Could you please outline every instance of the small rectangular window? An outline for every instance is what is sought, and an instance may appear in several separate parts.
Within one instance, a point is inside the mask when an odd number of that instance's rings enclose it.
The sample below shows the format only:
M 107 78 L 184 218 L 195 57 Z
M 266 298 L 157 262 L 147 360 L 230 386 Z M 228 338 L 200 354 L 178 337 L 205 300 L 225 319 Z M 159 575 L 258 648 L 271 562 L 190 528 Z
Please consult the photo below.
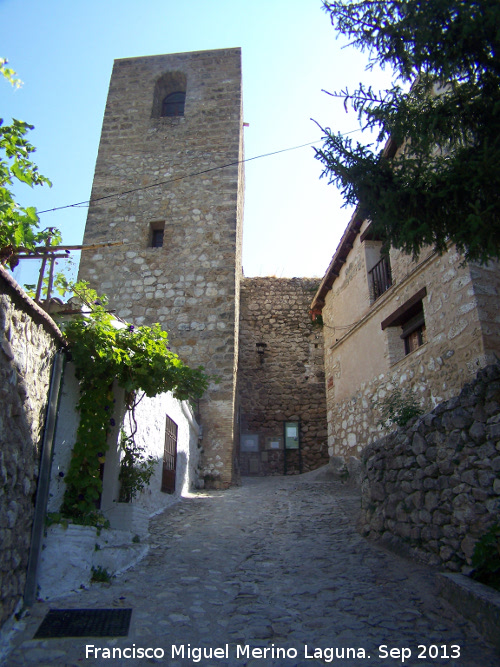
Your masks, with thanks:
M 401 338 L 404 342 L 405 350 L 405 355 L 406 355 L 415 350 L 426 342 L 426 330 L 422 302 L 420 302 L 421 310 L 415 315 L 403 323 L 402 324 L 402 331 Z
M 152 231 L 152 239 L 151 246 L 154 247 L 161 247 L 163 246 L 164 234 L 164 230 L 162 229 L 157 229 Z
M 389 357 L 392 363 L 416 350 L 427 342 L 426 333 L 426 328 L 423 305 L 423 298 L 427 295 L 425 286 L 381 323 L 382 330 L 388 330 Z
M 149 246 L 155 248 L 159 248 L 163 247 L 164 243 L 164 239 L 165 221 L 157 222 L 150 223 L 149 242 Z

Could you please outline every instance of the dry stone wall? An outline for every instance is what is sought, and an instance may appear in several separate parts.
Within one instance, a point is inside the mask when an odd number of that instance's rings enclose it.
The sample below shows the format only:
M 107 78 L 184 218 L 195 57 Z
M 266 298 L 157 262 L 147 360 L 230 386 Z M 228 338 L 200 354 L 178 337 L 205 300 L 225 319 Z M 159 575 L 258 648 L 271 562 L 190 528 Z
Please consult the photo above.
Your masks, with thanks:
M 83 245 L 107 242 L 123 244 L 81 252 L 80 278 L 88 280 L 94 288 L 107 294 L 115 314 L 138 325 L 158 322 L 168 331 L 171 347 L 192 368 L 202 364 L 209 373 L 217 377 L 200 403 L 200 417 L 203 428 L 203 476 L 214 485 L 227 486 L 233 479 L 234 410 L 238 330 L 238 282 L 241 275 L 241 234 L 243 207 L 243 140 L 240 48 L 116 60 L 108 96 Z M 160 117 L 158 96 L 169 91 L 169 86 L 186 92 L 184 116 Z M 163 247 L 151 247 L 154 230 L 163 230 Z M 120 198 L 106 196 L 127 191 Z
M 53 357 L 61 342 L 60 332 L 50 318 L 31 301 L 0 266 L 0 498 L 0 626 L 14 612 L 24 593 L 40 460 L 40 445 L 43 431 Z
M 302 467 L 304 473 L 328 462 L 323 354 L 323 337 L 321 327 L 313 324 L 308 314 L 310 301 L 318 284 L 318 280 L 302 278 L 285 279 L 269 278 L 244 278 L 241 283 L 240 347 L 239 362 L 240 465 L 242 474 L 283 474 L 285 469 L 283 438 L 285 421 L 300 421 L 300 431 Z M 299 457 L 296 451 L 290 449 L 287 453 L 287 473 L 299 472 Z M 255 436 L 250 442 L 255 451 L 245 451 L 248 436 Z M 259 355 L 258 346 L 264 351 Z
M 474 381 L 464 386 L 460 395 L 441 404 L 424 417 L 412 420 L 408 425 L 373 443 L 362 454 L 363 467 L 361 528 L 365 535 L 404 543 L 421 559 L 433 565 L 443 566 L 452 571 L 469 571 L 475 543 L 500 516 L 500 365 L 492 365 L 481 370 Z

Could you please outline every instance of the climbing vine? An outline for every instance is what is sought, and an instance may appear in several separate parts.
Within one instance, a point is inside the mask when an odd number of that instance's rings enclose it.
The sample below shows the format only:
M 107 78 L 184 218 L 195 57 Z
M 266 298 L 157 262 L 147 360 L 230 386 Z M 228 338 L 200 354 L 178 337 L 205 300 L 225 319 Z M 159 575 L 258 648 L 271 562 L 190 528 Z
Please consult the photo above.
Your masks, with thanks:
M 168 346 L 168 335 L 157 323 L 150 327 L 144 326 L 122 325 L 106 311 L 107 297 L 97 295 L 84 281 L 73 286 L 73 291 L 86 306 L 87 312 L 64 325 L 64 330 L 80 387 L 80 397 L 77 406 L 81 417 L 69 468 L 65 477 L 66 489 L 61 510 L 62 515 L 76 523 L 104 526 L 104 520 L 98 509 L 102 485 L 100 471 L 105 459 L 108 435 L 115 424 L 115 406 L 112 389 L 115 381 L 129 395 L 140 390 L 150 397 L 170 390 L 178 400 L 194 399 L 202 395 L 208 384 L 208 378 L 201 368 L 189 369 Z
M 120 483 L 119 502 L 130 502 L 148 485 L 153 474 L 156 461 L 151 454 L 146 456 L 145 448 L 137 444 L 134 439 L 133 435 L 127 436 L 123 429 L 121 433 L 120 445 L 123 455 L 120 465 L 119 479 Z

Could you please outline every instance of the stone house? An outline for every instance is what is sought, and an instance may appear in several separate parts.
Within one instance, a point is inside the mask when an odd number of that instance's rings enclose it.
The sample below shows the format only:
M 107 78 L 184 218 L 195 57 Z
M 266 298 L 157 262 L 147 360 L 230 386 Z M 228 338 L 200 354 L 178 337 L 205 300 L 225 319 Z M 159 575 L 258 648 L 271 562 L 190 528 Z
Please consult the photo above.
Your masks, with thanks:
M 466 263 L 452 245 L 442 256 L 427 248 L 416 260 L 393 248 L 386 257 L 381 255 L 381 241 L 374 236 L 369 223 L 356 210 L 347 227 L 312 303 L 313 316 L 322 315 L 324 326 L 325 365 L 329 456 L 359 457 L 364 447 L 385 434 L 380 424 L 382 405 L 399 389 L 403 396 L 412 396 L 424 411 L 429 411 L 438 404 L 459 394 L 463 385 L 473 378 L 478 370 L 495 361 L 500 351 L 498 300 L 500 289 L 500 272 L 498 263 L 492 262 L 485 266 Z

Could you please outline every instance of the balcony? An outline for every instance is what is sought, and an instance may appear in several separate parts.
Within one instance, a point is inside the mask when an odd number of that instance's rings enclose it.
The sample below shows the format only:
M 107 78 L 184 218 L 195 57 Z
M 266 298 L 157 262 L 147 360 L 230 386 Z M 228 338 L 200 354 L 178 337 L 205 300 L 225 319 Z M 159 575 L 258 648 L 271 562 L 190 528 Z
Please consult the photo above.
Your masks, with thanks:
M 369 277 L 369 283 L 370 295 L 373 303 L 376 300 L 386 291 L 392 286 L 392 277 L 390 264 L 388 256 L 384 256 L 373 267 L 368 273 Z

